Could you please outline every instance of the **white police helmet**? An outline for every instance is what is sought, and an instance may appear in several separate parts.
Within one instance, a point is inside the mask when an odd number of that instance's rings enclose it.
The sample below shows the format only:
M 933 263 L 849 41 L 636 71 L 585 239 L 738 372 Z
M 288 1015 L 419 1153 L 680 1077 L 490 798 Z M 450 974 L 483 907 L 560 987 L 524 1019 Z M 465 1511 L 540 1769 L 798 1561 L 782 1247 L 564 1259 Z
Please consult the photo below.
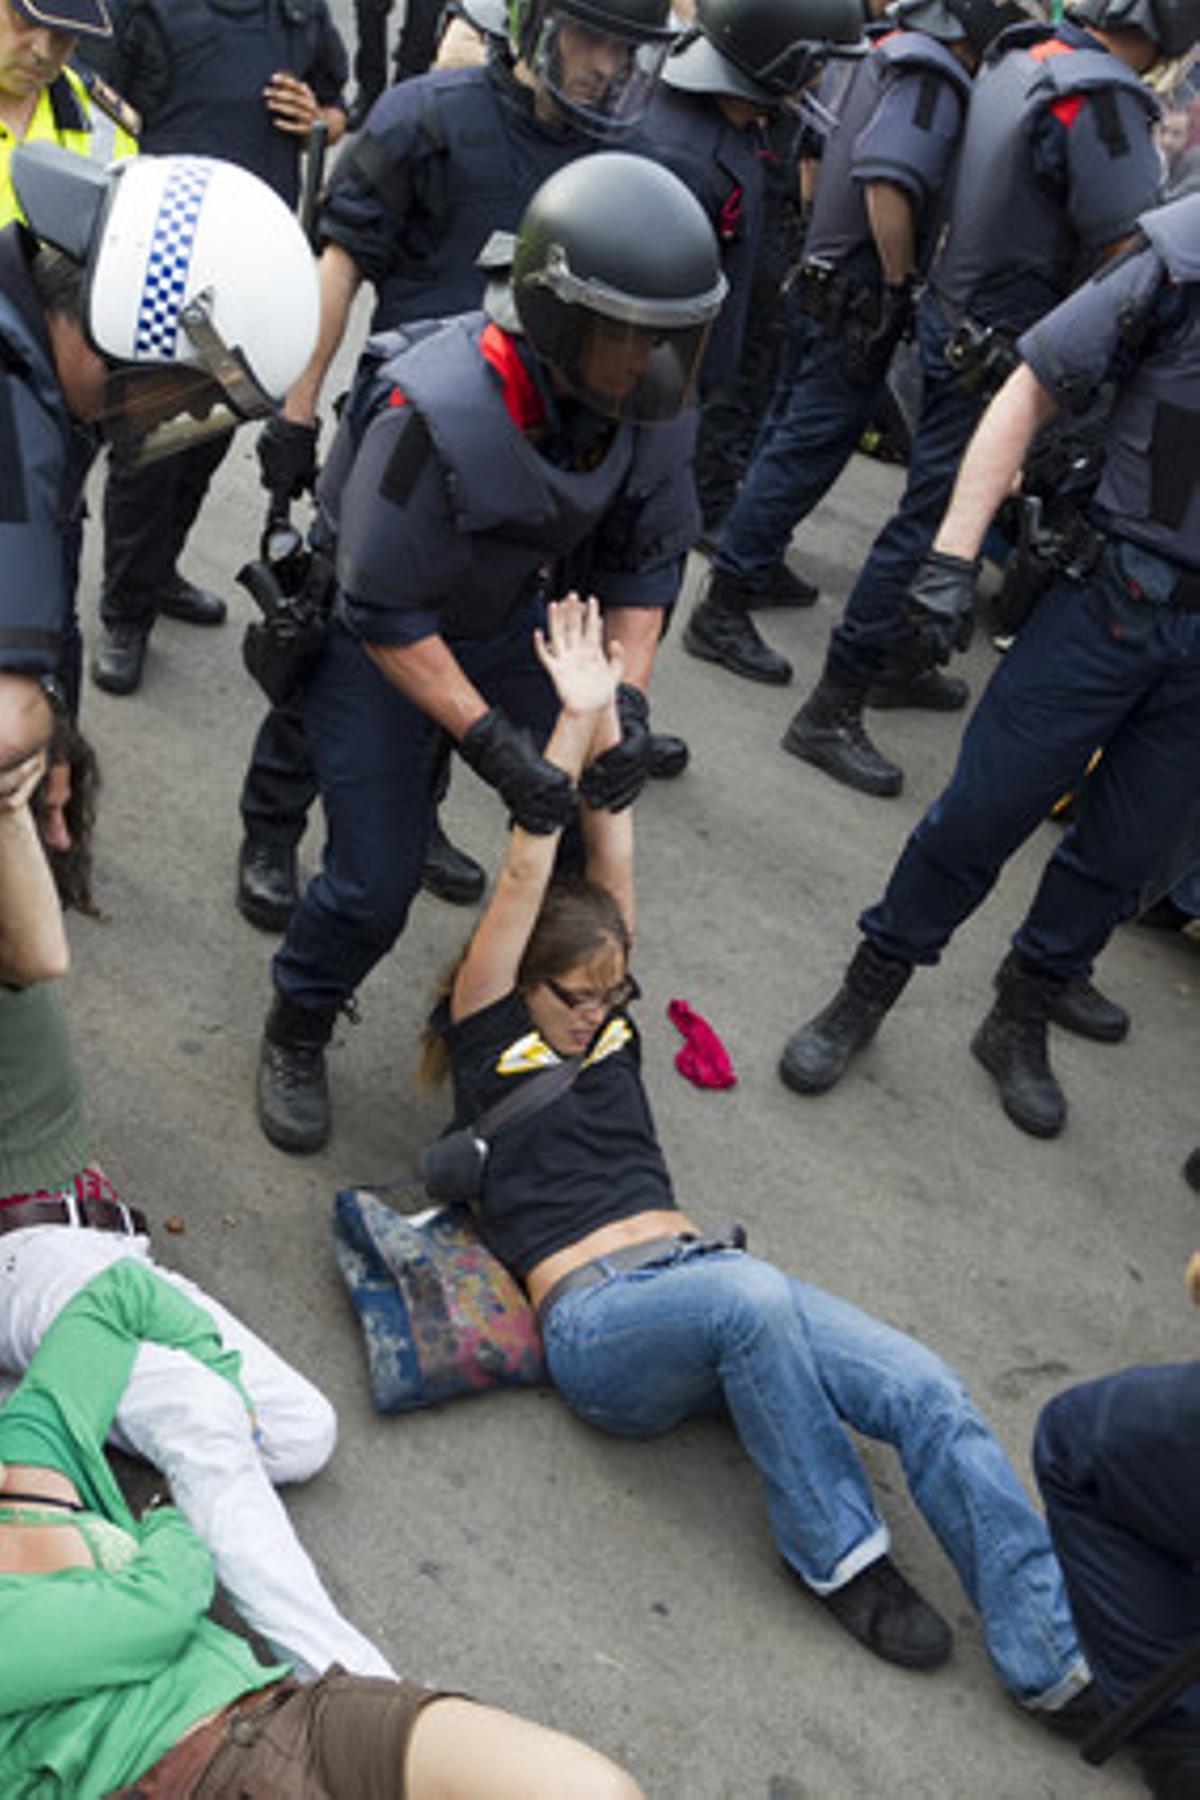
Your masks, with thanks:
M 103 358 L 113 376 L 114 410 L 133 418 L 143 460 L 176 447 L 177 429 L 150 445 L 150 429 L 137 426 L 135 397 L 142 372 L 176 370 L 180 412 L 191 417 L 183 432 L 190 440 L 272 412 L 306 364 L 316 339 L 319 309 L 315 266 L 307 240 L 295 217 L 268 185 L 237 166 L 207 157 L 175 156 L 127 158 L 104 172 L 54 145 L 40 143 L 15 150 L 11 166 L 15 191 L 32 232 L 85 268 L 82 324 L 90 346 Z

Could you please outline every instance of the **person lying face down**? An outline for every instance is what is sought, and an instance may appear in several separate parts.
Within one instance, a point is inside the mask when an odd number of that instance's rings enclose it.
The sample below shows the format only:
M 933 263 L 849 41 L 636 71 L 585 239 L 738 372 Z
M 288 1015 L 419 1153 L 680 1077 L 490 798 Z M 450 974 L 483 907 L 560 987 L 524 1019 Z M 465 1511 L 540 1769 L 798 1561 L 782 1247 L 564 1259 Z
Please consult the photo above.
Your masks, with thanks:
M 201 1541 L 172 1506 L 133 1519 L 102 1455 L 103 1440 L 141 1345 L 158 1343 L 197 1358 L 240 1392 L 239 1358 L 225 1350 L 209 1315 L 151 1271 L 126 1259 L 103 1272 L 77 1294 L 46 1335 L 21 1385 L 0 1413 L 0 1792 L 15 1799 L 55 1790 L 85 1800 L 148 1793 L 324 1793 L 347 1800 L 369 1793 L 444 1799 L 635 1800 L 642 1790 L 611 1762 L 579 1743 L 489 1708 L 408 1682 L 354 1676 L 335 1666 L 309 1687 L 296 1684 L 285 1665 L 261 1666 L 247 1643 L 207 1619 L 214 1588 L 212 1563 Z
M 587 878 L 563 883 L 554 877 L 558 832 L 535 835 L 515 827 L 488 907 L 425 1032 L 422 1075 L 452 1074 L 457 1125 L 466 1125 L 536 1072 L 578 1058 L 576 1078 L 551 1101 L 498 1133 L 490 1146 L 476 1218 L 484 1240 L 523 1284 L 540 1317 L 549 1372 L 569 1406 L 589 1424 L 621 1436 L 653 1436 L 696 1414 L 725 1410 L 763 1481 L 770 1523 L 785 1564 L 828 1613 L 876 1655 L 913 1668 L 934 1668 L 950 1655 L 951 1631 L 890 1560 L 888 1535 L 846 1426 L 895 1446 L 915 1498 L 980 1612 L 989 1652 L 1009 1693 L 1038 1716 L 1090 1714 L 1089 1680 L 1046 1529 L 960 1379 L 928 1349 L 860 1310 L 749 1255 L 732 1237 L 712 1237 L 678 1207 L 642 1083 L 630 964 L 634 927 L 632 812 L 602 805 L 621 738 L 614 698 L 623 668 L 618 647 L 605 654 L 597 605 L 572 596 L 550 607 L 549 633 L 536 646 L 562 705 L 546 756 L 576 781 Z

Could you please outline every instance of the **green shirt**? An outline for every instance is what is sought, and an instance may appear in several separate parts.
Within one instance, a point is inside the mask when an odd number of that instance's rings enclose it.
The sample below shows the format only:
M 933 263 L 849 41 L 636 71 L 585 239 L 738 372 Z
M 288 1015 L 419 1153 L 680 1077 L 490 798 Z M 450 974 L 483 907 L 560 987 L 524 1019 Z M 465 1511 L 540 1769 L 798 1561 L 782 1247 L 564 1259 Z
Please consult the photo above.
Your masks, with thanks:
M 72 1475 L 87 1506 L 135 1535 L 139 1551 L 118 1574 L 75 1567 L 43 1575 L 0 1575 L 0 1794 L 7 1800 L 95 1800 L 141 1775 L 198 1719 L 287 1672 L 259 1665 L 247 1643 L 206 1619 L 215 1581 L 207 1549 L 174 1508 L 164 1507 L 135 1522 L 103 1454 L 103 1443 L 143 1339 L 187 1351 L 240 1387 L 238 1354 L 223 1350 L 213 1319 L 180 1292 L 137 1261 L 123 1258 L 79 1291 L 49 1329 L 21 1384 L 0 1412 L 0 1462 L 14 1460 L 35 1443 L 42 1463 Z M 58 1451 L 51 1453 L 50 1421 L 56 1421 Z
M 90 1149 L 80 1073 L 74 1060 L 54 984 L 43 982 L 18 990 L 0 988 L 0 1197 L 62 1186 L 88 1165 Z

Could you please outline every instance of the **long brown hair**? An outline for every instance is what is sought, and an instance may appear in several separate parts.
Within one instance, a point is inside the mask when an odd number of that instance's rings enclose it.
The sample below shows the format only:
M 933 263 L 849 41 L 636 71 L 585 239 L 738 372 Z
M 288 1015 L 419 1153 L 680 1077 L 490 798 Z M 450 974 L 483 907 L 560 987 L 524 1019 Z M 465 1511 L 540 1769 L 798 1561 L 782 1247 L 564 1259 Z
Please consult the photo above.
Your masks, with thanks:
M 627 960 L 631 951 L 629 928 L 614 897 L 608 889 L 581 876 L 556 877 L 547 891 L 517 971 L 517 988 L 526 991 L 587 962 L 608 947 Z M 443 1083 L 450 1073 L 450 1060 L 441 1031 L 429 1023 L 423 1030 L 417 1077 L 423 1087 Z M 469 948 L 470 939 L 442 972 L 433 997 L 434 1005 L 449 996 Z

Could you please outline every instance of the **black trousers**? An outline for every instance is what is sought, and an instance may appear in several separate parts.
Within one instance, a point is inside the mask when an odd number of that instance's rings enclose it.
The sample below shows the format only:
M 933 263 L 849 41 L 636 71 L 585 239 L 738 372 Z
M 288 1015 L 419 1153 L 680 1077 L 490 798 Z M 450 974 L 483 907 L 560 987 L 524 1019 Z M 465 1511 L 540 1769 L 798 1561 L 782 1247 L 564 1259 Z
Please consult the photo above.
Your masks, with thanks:
M 104 573 L 99 616 L 106 627 L 127 623 L 149 630 L 157 614 L 159 597 L 177 576 L 177 561 L 215 473 L 233 443 L 231 433 L 203 441 L 171 457 L 134 469 L 111 458 L 104 498 Z

